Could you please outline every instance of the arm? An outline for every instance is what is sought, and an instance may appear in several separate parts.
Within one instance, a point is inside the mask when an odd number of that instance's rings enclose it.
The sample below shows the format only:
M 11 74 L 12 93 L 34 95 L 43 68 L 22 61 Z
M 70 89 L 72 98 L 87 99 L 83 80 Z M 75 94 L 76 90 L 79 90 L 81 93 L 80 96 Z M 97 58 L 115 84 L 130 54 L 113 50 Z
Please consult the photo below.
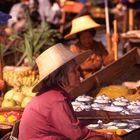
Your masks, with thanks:
M 103 138 L 101 139 L 97 139 L 100 140 L 105 140 L 104 137 L 105 135 L 101 133 L 93 131 L 90 130 L 84 127 L 81 127 L 79 120 L 77 120 L 71 107 L 66 101 L 63 102 L 61 101 L 58 102 L 53 105 L 53 108 L 51 113 L 52 123 L 54 127 L 58 130 L 59 130 L 60 134 L 61 134 L 70 139 L 75 140 L 85 140 L 92 137 L 97 138 Z
M 114 54 L 113 49 L 109 54 L 108 52 L 105 48 L 103 44 L 101 43 L 99 47 L 99 48 L 101 52 L 103 61 L 103 65 L 105 66 L 109 64 L 114 61 Z

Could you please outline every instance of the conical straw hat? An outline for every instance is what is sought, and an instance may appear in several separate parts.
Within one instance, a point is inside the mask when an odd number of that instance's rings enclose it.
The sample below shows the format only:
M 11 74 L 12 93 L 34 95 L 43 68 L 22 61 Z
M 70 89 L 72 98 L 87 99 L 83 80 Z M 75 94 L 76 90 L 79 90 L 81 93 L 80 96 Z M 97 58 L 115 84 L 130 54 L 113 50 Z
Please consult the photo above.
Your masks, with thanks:
M 39 79 L 38 83 L 34 86 L 32 90 L 34 91 L 32 92 L 37 92 L 39 86 L 42 81 L 43 80 L 50 74 L 56 70 L 60 67 L 68 62 L 73 59 L 75 59 L 77 63 L 77 64 L 81 64 L 90 54 L 91 56 L 91 51 L 89 51 L 89 50 L 79 54 L 76 54 L 67 49 L 63 44 L 59 43 L 51 47 L 42 53 L 36 60 L 37 66 L 38 66 L 39 74 Z
M 76 18 L 72 21 L 72 27 L 70 33 L 65 36 L 64 38 L 66 39 L 70 39 L 75 37 L 75 33 L 76 34 L 82 31 L 90 29 L 96 29 L 101 27 L 103 26 L 99 24 L 94 21 L 89 15 L 84 15 L 86 16 L 83 16 Z

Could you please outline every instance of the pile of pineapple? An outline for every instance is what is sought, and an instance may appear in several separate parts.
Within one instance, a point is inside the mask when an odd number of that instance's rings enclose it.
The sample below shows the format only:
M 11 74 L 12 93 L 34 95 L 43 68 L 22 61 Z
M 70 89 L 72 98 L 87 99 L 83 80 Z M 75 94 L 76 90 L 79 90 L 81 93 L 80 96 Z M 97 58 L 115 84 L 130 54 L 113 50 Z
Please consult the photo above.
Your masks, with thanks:
M 21 108 L 25 108 L 26 106 L 36 94 L 32 92 L 32 87 L 38 82 L 39 78 L 39 76 L 37 72 L 30 67 L 22 66 L 17 67 L 15 66 L 5 66 L 3 69 L 3 79 L 7 84 L 8 85 L 12 87 L 12 88 L 5 93 L 3 99 L 1 103 L 1 107 L 4 108 L 14 108 L 16 107 Z
M 36 71 L 31 68 L 32 67 L 21 66 L 17 67 L 13 66 L 5 66 L 3 69 L 3 78 L 9 86 L 13 86 L 13 87 L 17 86 L 19 87 L 24 85 L 25 86 L 32 86 L 38 81 L 39 77 Z

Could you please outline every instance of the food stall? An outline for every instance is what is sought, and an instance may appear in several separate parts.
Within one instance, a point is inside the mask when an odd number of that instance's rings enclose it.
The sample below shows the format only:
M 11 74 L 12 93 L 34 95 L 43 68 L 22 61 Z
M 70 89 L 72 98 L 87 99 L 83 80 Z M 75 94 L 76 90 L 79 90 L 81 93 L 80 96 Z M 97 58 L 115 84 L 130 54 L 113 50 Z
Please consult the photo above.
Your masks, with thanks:
M 120 135 L 133 131 L 136 129 L 140 128 L 140 109 L 139 86 L 135 88 L 131 88 L 133 84 L 138 84 L 140 79 L 140 49 L 134 48 L 127 53 L 121 58 L 106 67 L 95 73 L 90 77 L 82 82 L 80 86 L 73 90 L 72 94 L 76 97 L 72 104 L 77 116 L 81 121 L 85 125 L 90 128 L 99 131 L 103 131 L 110 132 L 110 131 L 118 133 Z M 130 86 L 126 86 L 129 82 Z

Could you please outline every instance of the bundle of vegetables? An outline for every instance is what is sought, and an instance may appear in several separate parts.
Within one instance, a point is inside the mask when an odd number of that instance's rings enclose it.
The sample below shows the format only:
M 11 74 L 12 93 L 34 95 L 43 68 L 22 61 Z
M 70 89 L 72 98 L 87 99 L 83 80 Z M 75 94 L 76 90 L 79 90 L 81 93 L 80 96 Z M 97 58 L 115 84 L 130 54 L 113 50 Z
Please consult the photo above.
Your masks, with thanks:
M 30 67 L 21 66 L 17 67 L 13 66 L 5 66 L 3 69 L 3 78 L 6 82 L 9 85 L 14 87 L 17 86 L 21 86 L 25 85 L 28 86 L 32 86 L 37 82 L 39 77 L 38 78 L 37 72 L 36 72 Z

